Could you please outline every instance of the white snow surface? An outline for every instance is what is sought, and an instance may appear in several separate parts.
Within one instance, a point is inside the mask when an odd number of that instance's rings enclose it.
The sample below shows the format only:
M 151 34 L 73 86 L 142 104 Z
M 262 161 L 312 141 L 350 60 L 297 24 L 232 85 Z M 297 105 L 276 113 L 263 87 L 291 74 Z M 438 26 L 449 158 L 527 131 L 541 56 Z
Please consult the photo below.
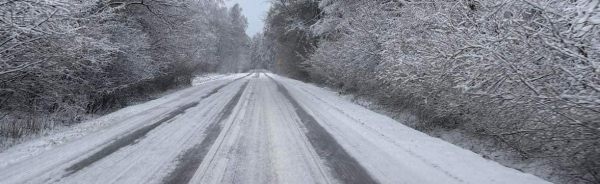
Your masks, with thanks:
M 196 88 L 190 87 L 148 102 L 127 107 L 99 118 L 68 127 L 59 127 L 58 129 L 50 131 L 46 136 L 21 143 L 1 152 L 0 153 L 0 168 L 38 154 L 42 152 L 53 148 L 62 144 L 67 143 L 80 138 L 88 134 L 96 131 L 124 120 L 129 117 L 139 113 L 141 113 L 179 98 L 184 94 L 186 94 L 195 89 Z M 193 84 L 195 86 L 221 80 L 221 82 L 242 77 L 248 74 L 246 73 L 230 74 L 219 74 L 211 73 L 201 76 L 194 77 Z
M 232 80 L 246 74 L 236 74 L 237 77 L 224 77 L 212 82 L 206 82 L 150 102 L 130 107 L 75 127 L 71 130 L 18 145 L 0 154 L 0 183 L 160 183 L 185 161 L 181 161 L 184 152 L 201 144 L 208 136 L 210 125 L 217 121 L 239 90 L 243 92 L 228 116 L 222 122 L 220 132 L 213 143 L 207 147 L 208 151 L 190 179 L 190 183 L 339 183 L 327 162 L 326 158 L 321 158 L 307 136 L 307 132 L 290 101 L 277 88 L 277 83 L 262 73 L 257 78 L 250 76 L 236 81 Z M 366 170 L 371 177 L 381 183 L 521 183 L 533 184 L 548 182 L 529 174 L 505 167 L 495 162 L 487 160 L 474 153 L 407 127 L 385 116 L 378 114 L 339 97 L 333 92 L 308 84 L 271 74 L 267 74 L 287 89 L 295 101 L 319 123 L 351 157 Z M 199 105 L 192 107 L 152 130 L 133 144 L 121 148 L 70 175 L 64 170 L 96 153 L 114 140 L 129 134 L 156 121 L 181 106 L 199 100 Z M 226 85 L 213 94 L 214 89 Z M 204 100 L 199 97 L 209 95 Z
M 530 184 L 537 183 L 550 183 L 533 175 L 521 172 L 501 165 L 497 163 L 483 158 L 474 152 L 461 148 L 408 127 L 386 116 L 374 112 L 340 97 L 335 93 L 316 86 L 298 81 L 276 76 L 277 80 L 281 81 L 292 94 L 334 137 L 348 151 L 382 183 L 526 183 Z
M 227 74 L 213 73 L 207 73 L 209 74 L 200 75 L 196 76 L 192 81 L 192 85 L 194 86 L 218 80 L 222 80 L 235 79 L 240 77 L 240 75 L 244 75 L 246 74 L 241 74 L 231 73 Z

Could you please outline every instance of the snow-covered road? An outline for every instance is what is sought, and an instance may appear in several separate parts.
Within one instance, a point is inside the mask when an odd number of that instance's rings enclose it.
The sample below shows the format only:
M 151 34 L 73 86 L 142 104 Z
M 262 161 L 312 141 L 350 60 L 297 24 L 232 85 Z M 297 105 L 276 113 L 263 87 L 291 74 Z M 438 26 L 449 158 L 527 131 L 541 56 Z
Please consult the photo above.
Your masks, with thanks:
M 261 73 L 219 80 L 198 85 L 169 96 L 170 100 L 121 118 L 114 118 L 115 122 L 94 132 L 52 148 L 23 156 L 10 149 L 0 155 L 0 183 L 219 183 L 477 183 L 548 183 L 534 176 L 501 166 L 476 154 L 409 128 L 385 116 L 378 114 L 339 97 L 334 93 L 315 86 L 275 75 Z

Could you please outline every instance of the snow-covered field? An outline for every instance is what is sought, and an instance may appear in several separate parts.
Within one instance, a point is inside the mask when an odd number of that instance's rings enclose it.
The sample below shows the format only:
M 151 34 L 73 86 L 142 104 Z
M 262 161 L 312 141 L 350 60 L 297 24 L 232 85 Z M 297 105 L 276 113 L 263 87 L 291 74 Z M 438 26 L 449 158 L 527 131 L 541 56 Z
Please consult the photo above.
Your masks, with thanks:
M 412 129 L 390 118 L 338 97 L 336 93 L 312 85 L 271 74 L 240 75 L 206 83 L 180 91 L 148 103 L 130 107 L 88 123 L 89 129 L 83 124 L 70 130 L 19 145 L 0 154 L 0 183 L 215 183 L 451 183 L 549 183 L 532 175 L 508 168 L 474 153 Z

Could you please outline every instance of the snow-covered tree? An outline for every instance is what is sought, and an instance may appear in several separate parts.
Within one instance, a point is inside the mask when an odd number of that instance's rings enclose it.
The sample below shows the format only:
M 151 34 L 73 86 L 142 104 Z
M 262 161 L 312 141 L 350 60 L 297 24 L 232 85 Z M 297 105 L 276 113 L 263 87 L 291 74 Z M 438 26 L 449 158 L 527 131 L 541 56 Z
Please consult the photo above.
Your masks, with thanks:
M 518 0 L 485 1 L 477 0 L 378 0 L 374 1 L 358 0 L 337 0 L 299 1 L 274 1 L 267 20 L 267 28 L 264 32 L 268 47 L 276 48 L 275 59 L 291 56 L 300 56 L 294 62 L 303 67 L 289 68 L 295 72 L 308 71 L 314 81 L 324 83 L 358 95 L 366 95 L 396 109 L 406 109 L 420 118 L 422 123 L 415 126 L 420 129 L 442 128 L 447 129 L 461 129 L 474 135 L 497 140 L 499 149 L 508 149 L 521 158 L 535 160 L 539 163 L 552 163 L 554 175 L 581 182 L 599 182 L 600 151 L 597 146 L 600 142 L 600 105 L 599 38 L 600 2 L 596 0 L 563 1 L 559 0 L 540 1 Z M 296 46 L 304 43 L 292 38 L 317 38 L 315 42 L 298 47 L 287 46 L 291 42 Z M 302 18 L 302 12 L 319 12 L 308 21 Z M 317 3 L 317 10 L 312 6 L 303 5 Z
M 250 47 L 251 53 L 250 52 L 251 60 L 251 64 L 252 68 L 259 69 L 266 69 L 273 70 L 276 64 L 275 61 L 273 52 L 267 43 L 267 41 L 263 33 L 257 33 L 252 37 L 251 48 Z
M 56 1 L 0 0 L 0 136 L 9 136 L 16 137 L 58 124 L 78 122 L 83 113 L 97 113 L 125 106 L 132 99 L 143 99 L 150 93 L 161 91 L 180 85 L 189 85 L 194 74 L 202 72 L 215 72 L 223 60 L 222 55 L 235 57 L 227 61 L 243 60 L 247 54 L 249 40 L 245 33 L 247 25 L 239 7 L 233 13 L 223 6 L 223 0 L 164 0 L 142 1 L 68 0 Z M 237 46 L 234 51 L 220 53 L 222 38 L 231 39 L 224 44 Z

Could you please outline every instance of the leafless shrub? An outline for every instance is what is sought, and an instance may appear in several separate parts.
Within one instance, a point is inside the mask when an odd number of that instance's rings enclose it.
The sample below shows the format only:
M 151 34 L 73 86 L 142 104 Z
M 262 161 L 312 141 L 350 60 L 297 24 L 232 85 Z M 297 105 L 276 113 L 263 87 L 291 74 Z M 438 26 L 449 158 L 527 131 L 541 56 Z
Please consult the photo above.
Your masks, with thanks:
M 550 163 L 556 170 L 554 174 L 563 176 L 562 182 L 600 182 L 600 99 L 600 8 L 598 0 L 565 1 L 540 1 L 518 0 L 486 1 L 479 0 L 433 1 L 342 1 L 330 0 L 321 2 L 325 17 L 312 27 L 315 34 L 326 35 L 310 59 L 313 69 L 310 74 L 321 82 L 336 86 L 355 93 L 370 95 L 377 98 L 382 102 L 409 109 L 426 122 L 421 128 L 440 127 L 448 129 L 459 128 L 478 135 L 495 139 L 511 149 L 523 159 L 535 159 Z

